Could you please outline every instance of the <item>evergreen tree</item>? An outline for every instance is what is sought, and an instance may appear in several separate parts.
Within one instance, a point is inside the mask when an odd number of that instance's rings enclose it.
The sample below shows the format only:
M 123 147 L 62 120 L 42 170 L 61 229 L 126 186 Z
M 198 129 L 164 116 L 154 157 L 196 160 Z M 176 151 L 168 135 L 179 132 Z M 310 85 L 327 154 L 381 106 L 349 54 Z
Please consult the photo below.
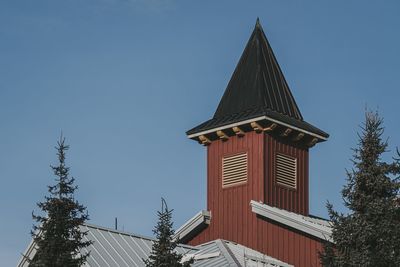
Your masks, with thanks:
M 332 224 L 332 236 L 334 244 L 326 243 L 324 251 L 320 254 L 322 265 L 327 266 L 372 266 L 376 267 L 383 266 L 387 267 L 400 266 L 400 213 L 399 196 L 400 154 L 397 150 L 397 159 L 389 163 L 382 160 L 382 154 L 387 151 L 388 142 L 382 140 L 384 129 L 382 125 L 383 121 L 376 112 L 366 112 L 366 117 L 359 139 L 358 147 L 354 149 L 353 164 L 353 169 L 347 172 L 347 183 L 342 190 L 342 194 L 345 206 L 349 209 L 349 213 L 345 214 L 335 211 L 332 205 L 328 202 L 327 206 Z
M 79 227 L 88 219 L 88 214 L 86 208 L 74 199 L 74 193 L 77 187 L 74 183 L 74 178 L 69 176 L 69 168 L 65 164 L 65 154 L 69 147 L 65 143 L 65 139 L 61 136 L 56 147 L 58 159 L 58 166 L 51 166 L 56 178 L 56 185 L 47 187 L 50 195 L 45 197 L 45 201 L 37 204 L 40 209 L 45 213 L 45 216 L 32 214 L 33 218 L 37 224 L 33 226 L 31 233 L 35 243 L 38 249 L 34 257 L 30 262 L 30 267 L 73 267 L 80 266 L 84 264 L 88 255 L 83 253 L 81 249 L 90 245 L 91 241 L 81 241 L 87 233 L 81 231 Z
M 188 261 L 184 263 L 181 263 L 182 255 L 178 254 L 175 250 L 177 246 L 177 240 L 174 240 L 174 235 L 175 233 L 172 227 L 173 226 L 172 217 L 172 211 L 174 210 L 169 210 L 166 203 L 164 199 L 162 199 L 162 206 L 161 211 L 158 211 L 158 222 L 153 231 L 156 236 L 156 239 L 152 247 L 152 251 L 148 259 L 144 260 L 146 267 L 189 267 L 192 261 Z

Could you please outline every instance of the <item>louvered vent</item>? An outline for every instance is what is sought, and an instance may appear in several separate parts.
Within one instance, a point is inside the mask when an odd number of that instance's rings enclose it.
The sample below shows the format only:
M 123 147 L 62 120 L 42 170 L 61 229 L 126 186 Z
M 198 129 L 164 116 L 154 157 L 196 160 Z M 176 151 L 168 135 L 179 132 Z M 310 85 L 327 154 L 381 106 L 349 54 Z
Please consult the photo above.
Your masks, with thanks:
M 297 159 L 283 154 L 278 153 L 277 155 L 276 153 L 276 181 L 278 184 L 286 186 L 291 188 L 296 189 L 297 185 Z
M 247 153 L 238 154 L 231 156 L 222 158 L 222 183 L 223 187 L 231 186 L 247 182 Z

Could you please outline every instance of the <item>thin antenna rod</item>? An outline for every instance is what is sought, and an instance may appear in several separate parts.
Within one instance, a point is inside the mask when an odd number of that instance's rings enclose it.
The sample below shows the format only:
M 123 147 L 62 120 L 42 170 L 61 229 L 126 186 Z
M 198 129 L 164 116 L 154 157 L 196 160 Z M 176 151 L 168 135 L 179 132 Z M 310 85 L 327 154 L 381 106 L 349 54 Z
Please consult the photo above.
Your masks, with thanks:
M 166 202 L 164 198 L 161 198 L 162 202 L 162 212 L 169 210 L 168 209 L 167 203 Z
M 116 216 L 115 219 L 115 230 L 118 230 L 118 220 Z

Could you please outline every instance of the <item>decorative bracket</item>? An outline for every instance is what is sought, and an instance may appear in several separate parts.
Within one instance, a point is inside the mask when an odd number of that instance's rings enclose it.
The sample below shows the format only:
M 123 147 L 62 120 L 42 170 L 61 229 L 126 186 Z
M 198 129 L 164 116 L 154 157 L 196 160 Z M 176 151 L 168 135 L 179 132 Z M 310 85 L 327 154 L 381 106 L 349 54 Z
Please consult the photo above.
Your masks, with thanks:
M 319 138 L 313 138 L 307 145 L 310 147 L 312 147 L 317 143 L 318 139 Z
M 216 132 L 218 136 L 221 140 L 226 141 L 229 139 L 228 135 L 226 135 L 223 131 L 219 130 Z
M 210 143 L 211 145 L 211 141 L 205 136 L 203 135 L 200 135 L 199 138 L 200 143 L 205 146 L 209 145 Z
M 239 128 L 239 127 L 236 126 L 232 128 L 232 129 L 238 137 L 243 137 L 245 135 L 244 131 Z
M 281 135 L 281 136 L 286 137 L 293 131 L 291 128 L 287 128 Z
M 277 124 L 276 123 L 272 123 L 270 126 L 263 129 L 264 132 L 272 132 L 277 126 Z
M 299 141 L 306 135 L 303 133 L 298 133 L 296 137 L 292 138 L 294 139 L 292 140 L 296 142 Z

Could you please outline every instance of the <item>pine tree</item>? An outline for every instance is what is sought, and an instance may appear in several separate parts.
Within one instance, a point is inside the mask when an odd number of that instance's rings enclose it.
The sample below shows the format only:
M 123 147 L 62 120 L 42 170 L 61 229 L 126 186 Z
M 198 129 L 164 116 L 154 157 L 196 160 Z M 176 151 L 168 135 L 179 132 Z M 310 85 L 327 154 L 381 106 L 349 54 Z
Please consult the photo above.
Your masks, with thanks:
M 36 215 L 32 213 L 33 218 L 37 224 L 33 226 L 31 233 L 35 243 L 38 249 L 34 257 L 30 262 L 30 267 L 72 267 L 83 266 L 89 254 L 82 253 L 82 249 L 90 245 L 91 241 L 82 241 L 87 232 L 81 231 L 79 227 L 88 219 L 88 214 L 86 208 L 74 199 L 74 193 L 77 187 L 74 183 L 74 178 L 69 176 L 69 168 L 65 164 L 65 154 L 69 147 L 65 143 L 65 139 L 61 136 L 56 147 L 58 159 L 58 166 L 51 166 L 56 178 L 56 184 L 53 186 L 48 186 L 49 196 L 45 196 L 45 201 L 37 204 L 40 209 L 45 213 L 45 216 Z
M 158 211 L 158 222 L 153 231 L 156 236 L 156 240 L 154 242 L 152 247 L 152 251 L 148 259 L 144 260 L 146 267 L 189 267 L 192 261 L 188 261 L 184 263 L 181 263 L 182 255 L 178 254 L 175 250 L 177 246 L 177 240 L 174 240 L 174 235 L 175 233 L 173 229 L 172 214 L 173 210 L 169 210 L 167 205 L 164 199 L 162 199 L 162 206 L 161 211 Z
M 381 139 L 384 132 L 383 121 L 376 112 L 367 111 L 366 118 L 359 139 L 358 147 L 354 149 L 353 164 L 353 169 L 347 172 L 347 183 L 342 190 L 342 194 L 345 206 L 349 209 L 349 213 L 345 214 L 335 211 L 332 205 L 328 202 L 327 206 L 332 226 L 332 236 L 334 244 L 326 243 L 324 251 L 320 255 L 322 264 L 329 267 L 344 266 L 372 266 L 376 267 L 383 266 L 387 267 L 400 266 L 400 212 L 399 197 L 400 154 L 397 150 L 397 159 L 389 163 L 382 161 L 382 153 L 387 152 L 388 142 Z

